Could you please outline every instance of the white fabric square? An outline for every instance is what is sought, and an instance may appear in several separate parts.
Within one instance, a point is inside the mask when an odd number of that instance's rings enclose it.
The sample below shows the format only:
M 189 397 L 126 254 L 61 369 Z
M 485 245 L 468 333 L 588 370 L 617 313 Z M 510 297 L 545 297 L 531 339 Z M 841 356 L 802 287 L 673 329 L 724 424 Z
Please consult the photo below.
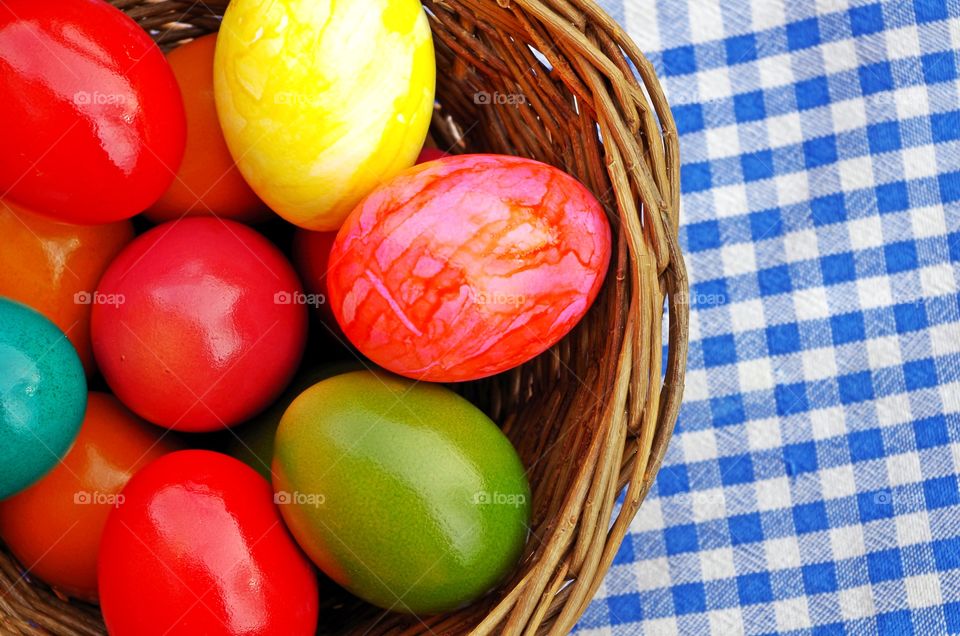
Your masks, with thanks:
M 881 307 L 888 307 L 893 304 L 892 293 L 889 279 L 884 276 L 860 279 L 856 281 L 856 285 L 859 301 L 861 308 L 866 309 Z
M 788 234 L 784 238 L 786 258 L 788 262 L 795 262 L 809 260 L 819 257 L 819 245 L 816 231 L 809 229 Z
M 759 71 L 761 84 L 767 88 L 781 86 L 793 83 L 794 79 L 790 56 L 786 54 L 760 58 L 756 63 Z M 772 5 L 777 3 L 763 3 Z
M 876 613 L 873 600 L 873 594 L 871 586 L 866 585 L 859 587 L 839 591 L 839 604 L 843 617 L 848 620 L 872 616 Z
M 718 0 L 697 0 L 696 9 L 697 20 L 690 20 L 691 40 L 698 43 L 725 38 L 723 18 Z
M 839 162 L 838 166 L 840 173 L 842 187 L 846 191 L 857 190 L 874 186 L 875 180 L 873 169 L 873 159 L 869 156 L 846 160 Z
M 734 563 L 734 554 L 732 548 L 722 548 L 713 550 L 704 551 L 700 553 L 700 561 L 703 578 L 705 580 L 713 580 L 730 578 L 736 575 L 736 569 Z
M 746 633 L 745 630 L 742 612 L 736 608 L 718 610 L 709 612 L 708 615 L 710 634 L 721 634 L 725 636 L 742 636 Z
M 661 529 L 665 526 L 660 499 L 653 497 L 647 497 L 644 501 L 637 514 L 631 524 L 631 532 L 638 532 Z
M 845 100 L 847 101 L 834 102 L 831 106 L 831 110 L 834 129 L 838 132 L 865 128 L 867 122 L 867 116 L 864 102 L 861 100 Z
M 706 370 L 702 369 L 694 369 L 687 372 L 684 390 L 684 399 L 691 400 L 702 400 L 709 397 L 709 389 L 707 379 Z
M 859 60 L 856 49 L 856 42 L 850 39 L 845 39 L 826 43 L 821 45 L 825 69 L 828 74 L 835 74 L 845 70 L 858 68 Z M 838 2 L 834 0 L 826 0 L 832 2 L 835 6 L 834 11 L 841 9 Z
M 675 636 L 679 634 L 677 622 L 674 617 L 667 617 L 665 618 L 652 619 L 644 621 L 644 629 L 652 634 L 656 634 L 659 636 Z
M 923 477 L 920 465 L 919 456 L 915 453 L 904 453 L 897 455 L 891 455 L 886 458 L 886 462 L 889 481 L 892 486 L 896 486 L 914 483 L 921 481 Z
M 887 55 L 888 59 L 898 59 L 914 57 L 919 57 L 921 54 L 921 49 L 917 27 L 912 25 L 903 28 L 886 30 L 884 34 L 887 46 Z
M 708 152 L 711 157 L 716 158 L 739 154 L 740 150 L 740 143 L 739 130 L 736 124 L 718 128 L 710 128 L 706 130 L 705 134 Z
M 701 101 L 707 102 L 719 99 L 729 98 L 733 93 L 728 67 L 724 66 L 718 68 L 700 71 L 696 76 L 696 79 L 699 90 L 699 94 Z
M 881 427 L 886 427 L 899 425 L 911 421 L 912 417 L 910 404 L 909 395 L 905 394 L 897 394 L 880 398 L 875 401 L 876 411 L 878 417 L 878 421 Z
M 927 116 L 930 112 L 930 104 L 926 86 L 917 86 L 898 89 L 894 95 L 897 117 L 902 120 L 908 119 L 920 116 Z
M 828 302 L 827 291 L 825 288 L 817 286 L 795 291 L 793 294 L 795 311 L 798 320 L 814 320 L 826 318 L 830 315 L 830 308 Z
M 772 117 L 767 120 L 767 128 L 769 141 L 771 148 L 777 148 L 801 143 L 803 139 L 803 134 L 800 115 L 794 111 L 780 116 Z
M 730 314 L 733 332 L 742 332 L 759 329 L 765 327 L 765 320 L 762 300 L 758 299 L 753 299 L 742 302 L 738 302 L 730 306 Z
M 741 243 L 724 246 L 720 251 L 725 273 L 732 276 L 756 271 L 757 267 L 756 262 L 754 245 L 751 243 Z
M 765 511 L 791 507 L 792 500 L 789 481 L 787 477 L 781 477 L 756 482 L 755 487 L 757 499 L 757 506 L 759 511 Z
M 881 368 L 898 364 L 902 361 L 899 338 L 896 336 L 889 336 L 865 341 L 869 363 L 871 368 Z
M 864 218 L 854 219 L 847 222 L 847 228 L 850 239 L 851 247 L 858 251 L 877 247 L 883 244 L 883 231 L 882 222 L 880 218 L 876 216 L 870 216 Z
M 808 603 L 806 597 L 801 597 L 774 602 L 774 606 L 778 630 L 783 631 L 789 631 L 807 628 L 811 626 Z
M 903 159 L 904 171 L 904 175 L 906 179 L 913 180 L 934 175 L 937 171 L 935 146 L 931 145 L 925 145 L 911 148 L 905 148 L 900 151 Z M 911 214 L 917 214 L 916 209 Z
M 837 376 L 837 350 L 830 348 L 821 348 L 819 349 L 811 349 L 801 352 L 803 363 L 804 375 L 807 380 L 815 380 L 831 378 Z
M 754 451 L 779 448 L 782 444 L 779 420 L 772 418 L 758 420 L 749 420 L 745 425 L 750 449 Z
M 813 440 L 821 440 L 847 434 L 845 417 L 845 413 L 841 407 L 832 407 L 825 409 L 818 409 L 810 412 L 809 416 L 811 421 L 812 434 Z
M 905 546 L 923 542 L 928 542 L 932 540 L 932 535 L 926 511 L 896 516 L 895 521 L 898 545 Z
M 695 491 L 691 493 L 692 509 L 694 521 L 698 523 L 714 519 L 724 518 L 726 515 L 725 496 L 722 488 L 716 488 L 703 491 Z
M 830 543 L 834 561 L 861 556 L 865 553 L 865 547 L 863 529 L 862 525 L 853 525 L 836 528 L 829 530 Z
M 907 600 L 909 605 L 913 608 L 935 606 L 942 604 L 943 600 L 940 582 L 938 575 L 934 573 L 914 576 L 904 579 L 904 583 L 907 593 Z
M 742 185 L 738 184 L 736 185 L 726 186 L 714 188 L 712 191 L 718 218 L 725 218 L 745 215 L 750 209 L 747 200 L 747 193 L 746 188 Z
M 643 562 L 643 566 L 635 569 L 637 586 L 639 590 L 645 591 L 667 587 L 671 586 L 671 578 L 670 574 L 669 561 L 666 557 L 647 560 Z
M 678 439 L 682 445 L 685 463 L 690 463 L 714 459 L 718 456 L 715 431 L 712 429 L 684 432 Z
M 809 201 L 810 196 L 808 174 L 804 171 L 790 174 L 777 176 L 774 181 L 777 188 L 779 203 L 784 206 L 799 203 L 805 203 Z
M 920 275 L 922 291 L 923 296 L 928 297 L 944 296 L 950 294 L 957 294 L 957 289 L 952 266 L 948 264 L 941 264 L 935 266 L 927 267 L 920 269 Z M 952 323 L 955 327 L 958 323 Z
M 853 467 L 850 464 L 828 469 L 822 469 L 819 471 L 822 494 L 825 499 L 832 499 L 853 496 L 857 491 Z
M 802 563 L 797 536 L 786 537 L 766 540 L 764 545 L 766 556 L 767 569 L 774 570 L 799 567 Z

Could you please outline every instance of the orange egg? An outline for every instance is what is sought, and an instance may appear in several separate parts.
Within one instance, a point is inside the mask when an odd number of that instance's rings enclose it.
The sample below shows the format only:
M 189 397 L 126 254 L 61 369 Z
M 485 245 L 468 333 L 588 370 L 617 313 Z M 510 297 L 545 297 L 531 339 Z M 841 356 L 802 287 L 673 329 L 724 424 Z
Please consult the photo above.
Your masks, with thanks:
M 85 226 L 61 223 L 29 211 L 8 201 L 0 200 L 0 295 L 28 304 L 42 313 L 64 331 L 76 349 L 88 375 L 92 373 L 94 366 L 90 338 L 90 319 L 92 303 L 99 300 L 95 293 L 100 277 L 114 257 L 133 237 L 133 228 L 128 220 L 103 225 Z
M 269 219 L 270 211 L 248 185 L 236 167 L 225 142 L 215 107 L 213 89 L 213 60 L 216 43 L 216 34 L 211 34 L 192 41 L 173 50 L 167 56 L 183 96 L 187 122 L 187 135 L 186 150 L 177 177 L 164 195 L 145 212 L 145 216 L 157 223 L 186 216 L 215 215 L 245 222 L 254 222 Z
M 28 571 L 65 594 L 93 602 L 97 596 L 97 558 L 101 535 L 108 515 L 113 508 L 123 505 L 122 489 L 136 471 L 162 455 L 175 449 L 174 442 L 163 438 L 165 432 L 134 416 L 113 395 L 90 391 L 85 418 L 73 447 L 57 467 L 40 481 L 26 490 L 0 503 L 0 535 Z

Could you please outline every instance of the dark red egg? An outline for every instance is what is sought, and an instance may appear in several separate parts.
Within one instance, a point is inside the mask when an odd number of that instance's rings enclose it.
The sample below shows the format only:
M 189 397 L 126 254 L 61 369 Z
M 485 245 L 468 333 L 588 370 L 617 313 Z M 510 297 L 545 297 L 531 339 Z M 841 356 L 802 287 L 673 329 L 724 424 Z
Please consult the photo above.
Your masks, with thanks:
M 62 0 L 55 2 L 32 0 L 4 0 L 0 5 L 0 133 L 5 148 L 0 155 L 0 192 L 32 210 L 70 223 L 99 224 L 132 217 L 154 203 L 173 181 L 183 155 L 185 143 L 185 115 L 179 89 L 164 55 L 144 30 L 122 12 L 101 0 Z
M 189 450 L 176 452 L 157 459 L 134 475 L 122 491 L 122 502 L 108 515 L 98 555 L 99 598 L 106 626 L 111 636 L 237 636 L 257 635 L 312 636 L 316 631 L 318 612 L 318 589 L 315 571 L 287 531 L 277 510 L 271 485 L 255 471 L 236 459 L 210 451 Z
M 194 217 L 162 224 L 135 239 L 116 258 L 103 275 L 97 292 L 106 300 L 94 306 L 91 319 L 93 350 L 99 367 L 116 396 L 138 415 L 156 424 L 182 431 L 208 431 L 235 425 L 257 414 L 279 396 L 296 371 L 306 342 L 307 316 L 303 291 L 295 271 L 284 255 L 263 236 L 241 223 L 209 217 Z

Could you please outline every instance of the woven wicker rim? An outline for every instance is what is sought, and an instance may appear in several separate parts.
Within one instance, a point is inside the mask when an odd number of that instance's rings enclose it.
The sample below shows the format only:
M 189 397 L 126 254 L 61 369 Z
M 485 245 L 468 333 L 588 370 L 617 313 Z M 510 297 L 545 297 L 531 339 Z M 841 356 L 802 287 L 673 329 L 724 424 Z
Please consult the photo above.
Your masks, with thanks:
M 567 634 L 599 587 L 660 465 L 675 422 L 681 400 L 688 333 L 688 284 L 677 240 L 679 209 L 679 152 L 674 122 L 653 68 L 619 26 L 590 0 L 424 0 L 434 35 L 438 66 L 438 103 L 431 132 L 442 148 L 457 152 L 491 152 L 521 155 L 556 165 L 582 180 L 598 197 L 607 211 L 616 237 L 612 265 L 600 297 L 584 321 L 562 342 L 530 363 L 505 374 L 457 388 L 501 423 L 528 467 L 534 495 L 533 529 L 521 567 L 502 587 L 475 604 L 453 613 L 421 618 L 385 613 L 333 591 L 322 595 L 320 633 L 393 634 Z M 97 608 L 61 597 L 29 576 L 4 549 L 0 562 L 0 632 L 14 634 L 96 635 L 106 633 Z M 216 29 L 228 0 L 111 0 L 137 21 L 165 48 Z M 665 302 L 668 313 L 668 353 L 664 369 L 661 353 Z M 611 524 L 617 497 L 626 487 L 625 499 Z

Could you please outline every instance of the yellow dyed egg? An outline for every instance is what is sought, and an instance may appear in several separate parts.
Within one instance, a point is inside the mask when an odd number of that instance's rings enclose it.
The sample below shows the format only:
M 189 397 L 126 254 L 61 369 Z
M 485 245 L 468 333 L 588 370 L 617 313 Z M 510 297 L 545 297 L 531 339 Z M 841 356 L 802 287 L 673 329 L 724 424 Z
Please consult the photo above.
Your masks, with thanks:
M 336 230 L 357 202 L 382 182 L 414 163 L 426 136 L 433 105 L 436 70 L 433 45 L 427 18 L 418 0 L 232 0 L 220 28 L 215 56 L 214 83 L 217 108 L 227 145 L 245 179 L 270 208 L 294 224 L 312 230 Z

